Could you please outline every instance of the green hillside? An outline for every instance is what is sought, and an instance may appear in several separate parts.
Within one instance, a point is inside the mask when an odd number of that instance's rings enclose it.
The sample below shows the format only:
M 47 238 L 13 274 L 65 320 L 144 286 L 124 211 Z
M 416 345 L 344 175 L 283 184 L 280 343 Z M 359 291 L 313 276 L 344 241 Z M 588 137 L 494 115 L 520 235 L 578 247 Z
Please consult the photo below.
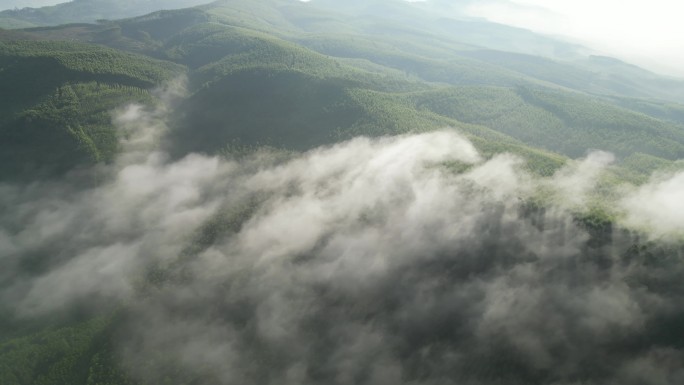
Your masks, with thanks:
M 383 135 L 450 127 L 466 132 L 487 153 L 511 151 L 530 155 L 547 174 L 560 164 L 550 152 L 577 159 L 592 149 L 613 151 L 623 160 L 635 153 L 656 157 L 667 164 L 684 154 L 684 131 L 678 118 L 679 105 L 648 99 L 592 95 L 570 90 L 573 86 L 581 90 L 588 87 L 587 69 L 540 58 L 478 50 L 461 45 L 457 52 L 450 37 L 442 37 L 426 44 L 433 34 L 388 22 L 370 25 L 361 19 L 351 23 L 327 9 L 274 1 L 261 3 L 221 2 L 196 9 L 157 12 L 146 16 L 91 25 L 71 25 L 27 30 L 3 46 L 8 74 L 12 71 L 27 71 L 4 78 L 8 88 L 25 90 L 2 107 L 8 110 L 6 127 L 12 126 L 16 143 L 31 143 L 15 136 L 17 132 L 29 133 L 51 125 L 69 126 L 47 142 L 74 142 L 73 160 L 55 169 L 65 170 L 79 163 L 112 159 L 117 136 L 108 128 L 106 111 L 127 100 L 143 100 L 144 91 L 188 67 L 191 93 L 176 111 L 171 142 L 173 152 L 179 155 L 189 151 L 218 152 L 230 143 L 259 144 L 301 150 L 359 135 Z M 92 113 L 80 103 L 87 87 L 80 87 L 80 97 L 73 98 L 69 92 L 53 95 L 61 86 L 76 83 L 98 82 L 100 91 L 110 93 Z M 66 157 L 41 151 L 44 161 L 27 151 L 5 151 L 9 170 L 23 163 L 25 172 Z M 31 78 L 32 87 L 14 86 L 36 71 L 46 74 L 46 80 Z M 71 39 L 107 45 L 116 49 L 84 44 L 28 39 Z M 613 92 L 609 85 L 592 91 Z M 23 161 L 11 161 L 22 154 L 27 154 Z M 11 66 L 10 58 L 23 64 Z M 634 166 L 634 157 L 624 165 Z M 83 99 L 98 99 L 90 94 Z
M 436 91 L 429 91 L 416 96 L 416 104 L 434 112 L 470 123 L 483 125 L 507 134 L 535 147 L 540 147 L 575 158 L 583 156 L 590 149 L 600 149 L 613 152 L 618 156 L 625 157 L 637 151 L 666 159 L 675 160 L 684 156 L 684 130 L 680 126 L 632 111 L 616 107 L 598 99 L 579 94 L 550 89 L 522 87 L 511 88 L 489 87 L 461 87 Z
M 134 102 L 149 103 L 151 99 L 148 90 L 182 73 L 182 67 L 174 64 L 98 46 L 79 43 L 52 41 L 9 40 L 0 42 L 0 86 L 3 102 L 0 106 L 0 178 L 20 178 L 62 173 L 76 166 L 112 160 L 116 153 L 118 139 L 111 122 L 111 110 L 127 103 Z

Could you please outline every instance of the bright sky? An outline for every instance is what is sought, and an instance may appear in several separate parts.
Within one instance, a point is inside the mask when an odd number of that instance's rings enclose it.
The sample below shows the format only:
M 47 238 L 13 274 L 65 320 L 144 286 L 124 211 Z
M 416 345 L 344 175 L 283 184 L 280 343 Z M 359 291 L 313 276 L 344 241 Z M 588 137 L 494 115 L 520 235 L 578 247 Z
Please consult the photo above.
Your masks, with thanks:
M 684 3 L 680 0 L 488 0 L 470 2 L 468 10 L 470 15 L 483 17 L 496 22 L 525 28 L 539 32 L 567 37 L 584 45 L 661 73 L 684 77 Z

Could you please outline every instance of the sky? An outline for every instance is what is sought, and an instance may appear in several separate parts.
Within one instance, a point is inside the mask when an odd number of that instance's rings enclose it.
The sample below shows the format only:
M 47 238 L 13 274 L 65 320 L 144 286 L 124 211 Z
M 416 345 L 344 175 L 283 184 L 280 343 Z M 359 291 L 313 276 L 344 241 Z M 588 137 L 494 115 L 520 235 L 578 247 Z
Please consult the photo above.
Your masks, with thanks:
M 520 27 L 548 34 L 561 36 L 608 54 L 661 73 L 679 76 L 684 76 L 684 25 L 681 21 L 681 12 L 684 8 L 684 4 L 674 0 L 571 0 L 487 0 L 483 1 L 471 1 L 467 9 L 468 15 L 483 17 L 491 21 Z

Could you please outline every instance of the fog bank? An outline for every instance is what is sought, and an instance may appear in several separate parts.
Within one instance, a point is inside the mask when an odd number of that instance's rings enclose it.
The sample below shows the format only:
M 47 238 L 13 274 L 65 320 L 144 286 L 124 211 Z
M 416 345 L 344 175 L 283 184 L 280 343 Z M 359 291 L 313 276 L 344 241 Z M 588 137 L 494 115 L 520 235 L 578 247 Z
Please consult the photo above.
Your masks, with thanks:
M 682 249 L 673 243 L 649 244 L 644 235 L 612 227 L 593 229 L 582 224 L 573 212 L 584 206 L 603 169 L 613 160 L 610 154 L 596 152 L 558 172 L 551 180 L 540 180 L 526 173 L 521 159 L 507 153 L 484 159 L 470 142 L 452 130 L 382 138 L 359 138 L 297 155 L 261 150 L 236 159 L 192 154 L 174 161 L 154 144 L 163 141 L 175 95 L 182 95 L 182 87 L 170 87 L 157 108 L 131 106 L 118 112 L 114 120 L 123 134 L 122 154 L 114 164 L 95 171 L 103 182 L 85 189 L 69 183 L 45 182 L 0 186 L 0 206 L 6 208 L 0 219 L 0 297 L 20 320 L 47 316 L 75 304 L 120 303 L 123 315 L 115 343 L 123 367 L 133 378 L 155 384 L 167 379 L 174 383 L 254 384 L 676 384 L 684 381 L 684 357 L 679 322 L 684 316 Z M 652 237 L 674 236 L 683 229 L 675 214 L 684 185 L 679 174 L 624 193 L 619 205 L 627 223 L 646 223 Z M 541 206 L 531 203 L 540 187 L 558 194 L 557 203 Z

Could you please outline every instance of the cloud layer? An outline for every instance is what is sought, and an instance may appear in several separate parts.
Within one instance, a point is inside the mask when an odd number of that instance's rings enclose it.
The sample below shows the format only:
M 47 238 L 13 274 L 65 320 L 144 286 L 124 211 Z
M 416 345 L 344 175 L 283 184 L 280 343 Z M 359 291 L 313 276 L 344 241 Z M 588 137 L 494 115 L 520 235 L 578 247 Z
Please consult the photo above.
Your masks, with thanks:
M 20 317 L 43 317 L 75 304 L 94 304 L 113 299 L 125 304 L 116 345 L 124 368 L 134 377 L 154 384 L 168 377 L 174 383 L 269 384 L 675 384 L 684 382 L 683 339 L 678 331 L 684 313 L 681 250 L 670 243 L 649 244 L 634 233 L 610 227 L 593 229 L 581 226 L 569 210 L 579 207 L 600 172 L 613 158 L 598 152 L 558 173 L 551 181 L 538 181 L 521 170 L 522 160 L 505 154 L 484 160 L 470 143 L 452 130 L 379 139 L 360 138 L 297 155 L 261 151 L 235 160 L 192 154 L 175 161 L 153 146 L 164 133 L 167 108 L 163 104 L 152 110 L 134 105 L 121 111 L 115 120 L 126 137 L 123 154 L 113 166 L 94 171 L 102 181 L 94 185 L 49 182 L 0 186 L 1 205 L 8 208 L 0 220 L 1 299 Z M 676 234 L 683 225 L 673 214 L 658 222 L 658 213 L 678 208 L 681 174 L 625 194 L 623 208 L 629 221 L 649 220 L 656 234 Z M 558 190 L 562 205 L 541 207 L 528 203 L 539 187 Z M 662 211 L 645 210 L 643 200 Z

